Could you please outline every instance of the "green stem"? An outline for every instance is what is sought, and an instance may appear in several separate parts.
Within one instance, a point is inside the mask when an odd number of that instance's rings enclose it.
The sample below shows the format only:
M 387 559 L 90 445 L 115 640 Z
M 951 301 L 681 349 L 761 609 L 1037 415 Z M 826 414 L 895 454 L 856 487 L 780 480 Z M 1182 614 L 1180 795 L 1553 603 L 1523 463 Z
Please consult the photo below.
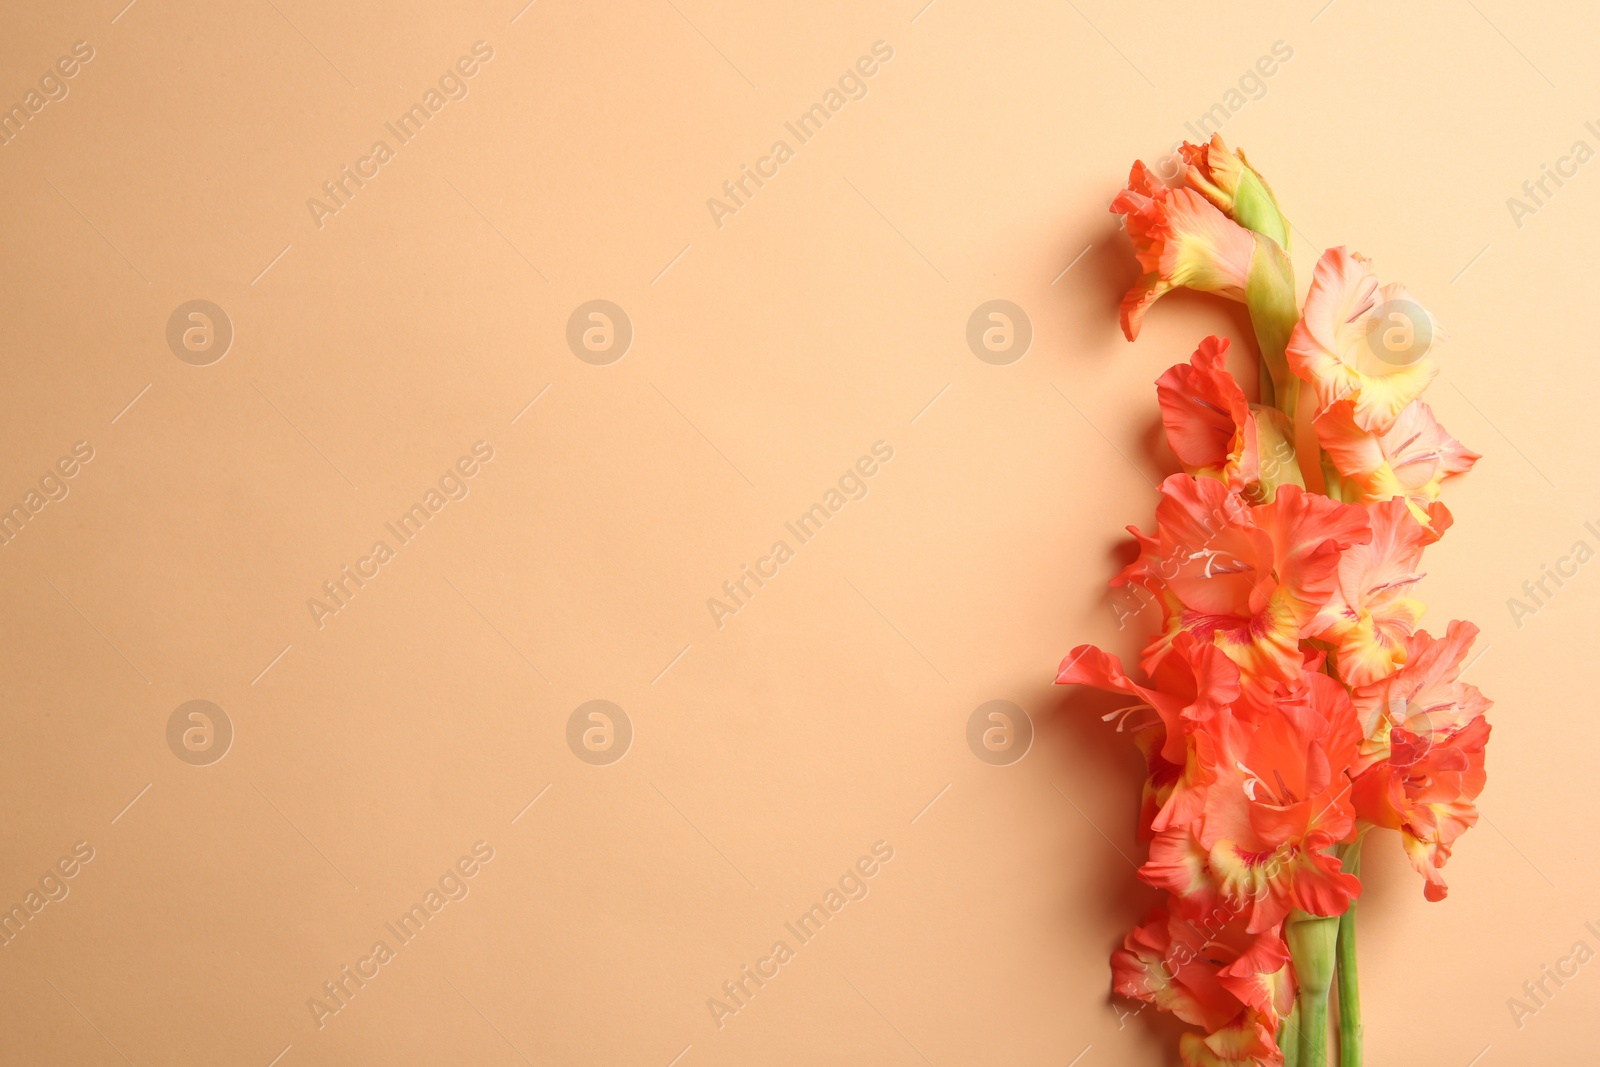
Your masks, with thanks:
M 1270 239 L 1258 236 L 1246 285 L 1245 301 L 1249 310 L 1263 372 L 1261 379 L 1261 403 L 1278 407 L 1293 421 L 1295 414 L 1294 402 L 1298 392 L 1298 381 L 1288 368 L 1285 348 L 1300 316 L 1295 294 L 1293 268 L 1281 247 Z
M 1338 473 L 1331 456 L 1319 447 L 1317 458 L 1323 477 L 1326 495 L 1336 500 L 1344 501 L 1344 482 L 1342 476 Z
M 1339 1012 L 1340 1067 L 1363 1067 L 1363 1026 L 1361 1018 L 1357 964 L 1356 921 L 1356 901 L 1352 900 L 1340 920 L 1337 937 L 1336 960 Z M 1346 846 L 1342 846 L 1344 871 L 1359 877 L 1361 863 L 1360 838 Z
M 1300 1036 L 1299 1067 L 1328 1067 L 1327 1045 L 1329 999 L 1335 970 L 1335 946 L 1339 923 L 1339 917 L 1320 917 L 1297 911 L 1292 914 L 1286 926 L 1286 939 L 1290 949 L 1298 985 L 1298 1003 Z
M 1283 1056 L 1283 1067 L 1299 1067 L 1300 1038 L 1298 1001 L 1296 1001 L 1280 1028 L 1278 1043 Z

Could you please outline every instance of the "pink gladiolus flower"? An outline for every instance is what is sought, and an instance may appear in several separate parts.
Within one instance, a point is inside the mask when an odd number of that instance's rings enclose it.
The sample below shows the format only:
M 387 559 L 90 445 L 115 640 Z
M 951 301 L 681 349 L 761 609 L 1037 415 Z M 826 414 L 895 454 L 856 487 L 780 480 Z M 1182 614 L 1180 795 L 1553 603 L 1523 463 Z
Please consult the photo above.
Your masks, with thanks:
M 1388 430 L 1402 411 L 1416 399 L 1438 373 L 1436 363 L 1425 352 L 1415 353 L 1404 343 L 1406 330 L 1412 331 L 1409 344 L 1421 347 L 1423 341 L 1414 335 L 1418 327 L 1431 330 L 1431 324 L 1412 322 L 1419 309 L 1403 286 L 1380 285 L 1366 258 L 1340 247 L 1326 251 L 1316 266 L 1303 315 L 1288 343 L 1287 354 L 1290 369 L 1313 386 L 1319 412 L 1341 401 L 1350 402 L 1352 419 L 1363 431 L 1382 432 Z M 1401 340 L 1396 343 L 1402 363 L 1383 351 L 1384 330 L 1401 330 Z
M 1430 522 L 1429 506 L 1438 500 L 1444 478 L 1467 472 L 1479 457 L 1447 433 L 1436 420 L 1427 404 L 1418 400 L 1401 411 L 1389 428 L 1381 432 L 1364 431 L 1358 424 L 1350 401 L 1339 401 L 1315 419 L 1317 435 L 1334 466 L 1360 503 L 1375 503 L 1403 496 L 1420 522 Z
M 1372 541 L 1349 548 L 1340 559 L 1335 587 L 1311 629 L 1317 637 L 1336 643 L 1338 674 L 1351 686 L 1367 685 L 1388 675 L 1404 660 L 1406 641 L 1416 628 L 1426 606 L 1412 594 L 1422 575 L 1418 569 L 1424 547 L 1437 541 L 1451 523 L 1450 513 L 1439 502 L 1431 505 L 1426 523 L 1418 522 L 1405 498 L 1394 498 L 1369 508 L 1373 533 Z

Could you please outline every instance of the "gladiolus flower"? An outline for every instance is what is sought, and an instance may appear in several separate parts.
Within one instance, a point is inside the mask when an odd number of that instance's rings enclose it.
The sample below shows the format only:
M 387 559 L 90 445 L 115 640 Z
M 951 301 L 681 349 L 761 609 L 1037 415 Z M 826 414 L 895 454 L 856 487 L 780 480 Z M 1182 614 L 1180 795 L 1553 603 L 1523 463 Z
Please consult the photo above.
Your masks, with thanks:
M 1202 1037 L 1193 1033 L 1187 1033 L 1180 1036 L 1179 1054 L 1182 1067 L 1275 1067 L 1283 1062 L 1282 1054 L 1269 1031 L 1260 1024 L 1246 1020 Z
M 1454 840 L 1477 821 L 1475 802 L 1485 783 L 1484 750 L 1491 729 L 1483 715 L 1492 704 L 1474 687 L 1458 680 L 1463 661 L 1478 631 L 1471 623 L 1451 622 L 1440 640 L 1421 630 L 1408 639 L 1404 666 L 1389 677 L 1356 690 L 1353 696 L 1369 735 L 1356 769 L 1354 793 L 1359 815 L 1373 824 L 1399 830 L 1411 865 L 1426 879 L 1425 894 L 1429 900 L 1442 900 L 1448 891 L 1439 870 L 1449 858 Z
M 1242 390 L 1224 365 L 1229 341 L 1212 336 L 1203 340 L 1188 364 L 1174 365 L 1157 380 L 1156 386 L 1163 424 L 1172 450 L 1190 475 L 1216 477 L 1236 492 L 1260 480 L 1260 461 L 1254 415 Z
M 1372 541 L 1351 547 L 1340 557 L 1337 585 L 1312 627 L 1314 634 L 1338 645 L 1336 661 L 1340 677 L 1351 686 L 1367 685 L 1389 675 L 1404 658 L 1406 640 L 1414 632 L 1426 606 L 1411 595 L 1413 586 L 1422 576 L 1417 570 L 1424 547 L 1435 542 L 1451 524 L 1451 516 L 1442 504 L 1434 503 L 1428 512 L 1429 522 L 1420 524 L 1411 512 L 1408 501 L 1398 498 L 1376 504 L 1369 511 L 1373 533 Z
M 1353 965 L 1362 840 L 1372 827 L 1394 828 L 1431 901 L 1446 896 L 1441 871 L 1460 835 L 1475 823 L 1484 774 L 1488 700 L 1459 678 L 1476 628 L 1452 622 L 1441 639 L 1419 629 L 1421 556 L 1453 523 L 1440 498 L 1442 483 L 1480 458 L 1444 431 L 1419 396 L 1435 375 L 1432 322 L 1401 286 L 1380 284 L 1366 259 L 1341 247 L 1322 254 L 1302 312 L 1287 251 L 1290 229 L 1270 188 L 1245 157 L 1215 136 L 1206 144 L 1182 144 L 1185 187 L 1165 187 L 1139 162 L 1111 209 L 1124 215 L 1142 277 L 1121 303 L 1122 328 L 1131 341 L 1153 301 L 1182 286 L 1247 304 L 1259 359 L 1259 403 L 1253 403 L 1225 366 L 1230 342 L 1213 336 L 1156 381 L 1161 418 L 1171 450 L 1185 471 L 1162 482 L 1151 535 L 1130 526 L 1140 553 L 1111 583 L 1136 586 L 1162 608 L 1160 631 L 1142 649 L 1138 681 L 1110 654 L 1082 644 L 1060 665 L 1058 683 L 1094 685 L 1132 700 L 1108 714 L 1147 760 L 1137 830 L 1149 847 L 1138 876 L 1166 898 L 1111 957 L 1115 992 L 1157 1006 L 1198 1029 L 1178 1039 L 1183 1067 L 1304 1067 L 1361 1062 L 1359 1001 Z M 1328 1056 L 1330 993 L 1338 989 L 1339 1055 Z M 1295 446 L 1307 453 L 1308 492 Z
M 1168 891 L 1192 913 L 1212 910 L 1221 905 L 1222 894 L 1218 879 L 1211 869 L 1209 853 L 1198 834 L 1199 817 L 1155 834 L 1150 844 L 1148 859 L 1138 870 L 1139 877 L 1151 886 Z
M 1230 341 L 1212 335 L 1203 340 L 1188 364 L 1175 364 L 1156 381 L 1158 399 L 1169 445 L 1187 472 L 1195 477 L 1214 477 L 1255 504 L 1272 500 L 1279 484 L 1303 485 L 1283 414 L 1275 409 L 1254 407 L 1224 364 Z
M 1113 656 L 1082 645 L 1064 662 L 1057 682 L 1085 684 L 1138 696 L 1163 724 L 1164 744 L 1158 755 L 1166 766 L 1181 769 L 1151 827 L 1156 833 L 1140 877 L 1180 899 L 1190 914 L 1221 906 L 1246 917 L 1251 934 L 1274 928 L 1294 908 L 1318 915 L 1339 915 L 1360 886 L 1326 850 L 1349 834 L 1354 817 L 1347 771 L 1356 758 L 1362 734 L 1355 710 L 1342 684 L 1314 670 L 1302 671 L 1291 684 L 1258 697 L 1240 690 L 1238 669 L 1214 646 L 1182 633 L 1159 666 L 1160 680 L 1144 687 L 1128 679 Z
M 1225 913 L 1192 920 L 1158 907 L 1144 925 L 1135 928 L 1112 958 L 1114 992 L 1149 1003 L 1207 1031 L 1206 1039 L 1193 1034 L 1199 1048 L 1248 1049 L 1256 1056 L 1269 1060 L 1278 1054 L 1273 1036 L 1280 1019 L 1291 1009 L 1293 993 L 1287 946 L 1275 932 L 1250 934 L 1236 917 Z
M 1390 302 L 1405 301 L 1399 308 L 1417 308 L 1403 286 L 1380 285 L 1366 258 L 1340 247 L 1325 251 L 1316 266 L 1303 315 L 1290 338 L 1286 352 L 1290 370 L 1312 385 L 1319 413 L 1340 401 L 1348 401 L 1355 425 L 1377 434 L 1388 430 L 1402 411 L 1420 395 L 1437 373 L 1437 366 L 1424 352 L 1409 362 L 1392 362 L 1382 358 L 1373 350 L 1371 338 L 1396 325 L 1379 319 L 1380 314 L 1394 314 L 1405 320 L 1397 328 L 1415 330 L 1417 326 L 1403 311 L 1396 311 Z M 1398 346 L 1403 350 L 1423 342 L 1413 336 L 1410 344 Z
M 1295 908 L 1313 915 L 1340 915 L 1360 889 L 1359 880 L 1341 871 L 1339 861 L 1326 850 L 1350 833 L 1355 815 L 1347 771 L 1355 761 L 1362 736 L 1356 712 L 1342 684 L 1324 674 L 1306 672 L 1291 686 L 1279 690 L 1270 704 L 1235 719 L 1239 727 L 1221 745 L 1224 755 L 1207 790 L 1200 837 L 1224 901 L 1250 910 L 1249 929 L 1254 933 L 1274 927 Z
M 1321 414 L 1315 422 L 1319 441 L 1346 485 L 1346 497 L 1364 504 L 1374 504 L 1396 497 L 1404 497 L 1420 523 L 1432 522 L 1431 505 L 1439 499 L 1443 479 L 1469 471 L 1479 457 L 1442 429 L 1426 402 L 1416 401 L 1403 410 L 1387 430 L 1375 434 L 1359 427 L 1350 401 L 1340 401 Z
M 1189 632 L 1222 648 L 1240 666 L 1245 686 L 1270 691 L 1274 684 L 1293 682 L 1302 671 L 1301 641 L 1334 588 L 1340 553 L 1372 536 L 1364 511 L 1290 486 L 1281 487 L 1272 503 L 1252 507 L 1216 480 L 1174 474 L 1163 483 L 1156 510 L 1157 530 L 1153 538 L 1129 527 L 1142 546 L 1141 556 L 1113 581 L 1143 584 L 1164 603 L 1166 628 L 1146 649 L 1142 661 L 1147 672 L 1155 669 L 1180 633 Z
M 1151 771 L 1146 807 L 1157 804 L 1142 832 L 1160 831 L 1175 823 L 1187 823 L 1197 815 L 1204 801 L 1201 790 L 1211 775 L 1211 722 L 1240 695 L 1239 669 L 1218 647 L 1182 634 L 1174 643 L 1173 652 L 1156 667 L 1149 685 L 1139 685 L 1125 674 L 1117 658 L 1089 645 L 1079 646 L 1061 663 L 1057 684 L 1082 684 L 1139 698 L 1139 703 L 1120 710 L 1119 730 L 1131 720 L 1137 735 L 1158 726 L 1159 743 L 1152 739 L 1146 752 Z M 1139 721 L 1140 711 L 1152 711 L 1155 723 Z
M 1224 1025 L 1240 1011 L 1242 1005 L 1217 984 L 1217 967 L 1204 967 L 1187 952 L 1175 959 L 1170 917 L 1164 908 L 1157 908 L 1145 924 L 1135 928 L 1125 938 L 1123 947 L 1112 954 L 1113 990 L 1123 996 L 1151 1003 L 1188 1023 L 1210 1029 Z
M 1187 165 L 1187 181 L 1223 212 L 1240 224 L 1273 240 L 1287 251 L 1290 245 L 1290 227 L 1264 178 L 1249 163 L 1242 151 L 1229 151 L 1219 134 L 1214 134 L 1210 142 L 1200 145 L 1184 142 L 1178 151 Z
M 1144 313 L 1159 297 L 1178 287 L 1214 293 L 1242 303 L 1256 249 L 1256 237 L 1223 214 L 1198 191 L 1165 187 L 1141 161 L 1134 162 L 1126 189 L 1113 200 L 1111 211 L 1125 215 L 1126 224 L 1143 276 L 1121 303 L 1122 330 L 1130 340 L 1137 337 Z

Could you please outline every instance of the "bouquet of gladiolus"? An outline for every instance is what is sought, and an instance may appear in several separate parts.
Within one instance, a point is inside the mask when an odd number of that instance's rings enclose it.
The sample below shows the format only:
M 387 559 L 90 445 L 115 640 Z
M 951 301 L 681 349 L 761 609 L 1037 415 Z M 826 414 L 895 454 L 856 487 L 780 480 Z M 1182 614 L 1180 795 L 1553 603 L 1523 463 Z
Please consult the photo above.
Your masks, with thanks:
M 1183 468 L 1160 485 L 1153 536 L 1135 529 L 1139 557 L 1111 581 L 1160 609 L 1161 627 L 1140 655 L 1141 682 L 1107 652 L 1084 644 L 1064 659 L 1057 681 L 1124 693 L 1135 702 L 1105 717 L 1129 734 L 1148 762 L 1138 828 L 1150 851 L 1139 876 L 1168 895 L 1112 956 L 1113 991 L 1168 1011 L 1199 1030 L 1180 1039 L 1182 1064 L 1321 1067 L 1329 1062 L 1330 996 L 1336 985 L 1339 1055 L 1345 1067 L 1362 1063 L 1354 928 L 1362 841 L 1374 826 L 1395 831 L 1431 902 L 1446 896 L 1442 870 L 1458 838 L 1478 818 L 1474 802 L 1483 788 L 1488 700 L 1459 678 L 1477 627 L 1452 621 L 1440 637 L 1418 628 L 1424 606 L 1414 596 L 1422 553 L 1453 521 L 1439 498 L 1443 479 L 1467 471 L 1478 457 L 1444 431 L 1420 395 L 1435 375 L 1431 322 L 1401 286 L 1380 284 L 1367 259 L 1340 247 L 1322 253 L 1301 306 L 1288 254 L 1291 229 L 1262 175 L 1215 136 L 1208 145 L 1183 145 L 1186 185 L 1169 188 L 1139 162 L 1111 208 L 1124 217 L 1143 276 L 1122 303 L 1122 328 L 1131 341 L 1152 303 L 1175 287 L 1205 291 L 1247 304 L 1260 359 L 1259 402 L 1252 403 L 1224 365 L 1229 342 L 1212 336 L 1155 383 L 1166 438 Z

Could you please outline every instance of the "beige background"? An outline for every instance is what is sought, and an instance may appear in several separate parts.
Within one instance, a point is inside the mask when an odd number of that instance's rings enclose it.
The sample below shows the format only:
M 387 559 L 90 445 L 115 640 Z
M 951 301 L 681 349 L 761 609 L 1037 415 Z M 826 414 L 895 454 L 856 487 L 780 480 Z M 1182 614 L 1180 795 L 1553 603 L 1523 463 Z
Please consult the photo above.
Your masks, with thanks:
M 1593 854 L 1594 630 L 1600 571 L 1589 566 L 1519 628 L 1506 603 L 1600 520 L 1592 442 L 1600 163 L 1584 168 L 1518 228 L 1505 202 L 1600 120 L 1592 11 L 1494 0 L 1207 5 L 1058 3 L 477 0 L 441 5 L 100 0 L 6 7 L 0 32 L 0 101 L 20 100 L 79 40 L 95 55 L 0 153 L 5 351 L 0 397 L 0 505 L 19 503 L 79 440 L 94 456 L 0 553 L 2 902 L 17 905 L 80 840 L 94 856 L 0 953 L 0 1060 L 21 1064 L 937 1064 L 1129 1065 L 1171 1063 L 1172 1033 L 1109 1002 L 1107 954 L 1152 898 L 1131 876 L 1138 758 L 1092 714 L 1112 705 L 1050 686 L 1060 656 L 1085 639 L 1130 653 L 1143 633 L 1118 629 L 1103 584 L 1171 461 L 1157 437 L 1152 380 L 1210 330 L 1241 336 L 1231 309 L 1179 297 L 1156 307 L 1137 346 L 1120 340 L 1113 309 L 1134 268 L 1106 206 L 1135 156 L 1157 159 L 1216 103 L 1295 219 L 1302 281 L 1321 246 L 1348 242 L 1412 288 L 1449 329 L 1435 410 L 1485 460 L 1447 496 L 1459 523 L 1428 556 L 1430 621 L 1477 620 L 1485 651 L 1468 676 L 1496 700 L 1484 818 L 1450 863 L 1451 898 L 1429 906 L 1391 836 L 1371 850 L 1361 938 L 1371 1063 L 1462 1065 L 1584 1061 L 1595 1043 L 1600 974 L 1584 970 L 1519 1030 L 1506 1003 L 1600 921 L 1600 863 Z M 706 605 L 879 440 L 894 449 L 867 487 L 719 629 Z M 494 50 L 466 88 L 320 229 L 306 206 L 479 40 Z M 320 629 L 306 606 L 480 440 L 494 459 Z M 720 1030 L 707 1005 L 880 840 L 894 858 Z M 320 1029 L 308 1004 L 480 840 L 495 858 Z M 1020 763 L 987 766 L 967 748 L 968 716 L 994 698 L 1024 706 L 1038 735 Z M 1024 359 L 993 367 L 966 347 L 967 316 L 990 298 L 1020 304 L 1035 332 Z M 622 306 L 636 333 L 624 359 L 595 367 L 567 348 L 567 318 L 592 298 Z M 568 717 L 595 698 L 623 707 L 635 734 L 625 760 L 592 767 L 567 747 Z M 236 335 L 221 361 L 194 367 L 168 349 L 167 318 L 194 298 L 222 306 Z M 194 767 L 167 746 L 168 719 L 194 698 L 221 706 L 236 734 L 221 761 Z M 814 140 L 797 147 L 784 129 L 881 40 L 894 54 Z M 719 229 L 705 202 L 782 137 L 795 156 Z M 1254 99 L 1226 96 L 1278 40 L 1294 51 Z

